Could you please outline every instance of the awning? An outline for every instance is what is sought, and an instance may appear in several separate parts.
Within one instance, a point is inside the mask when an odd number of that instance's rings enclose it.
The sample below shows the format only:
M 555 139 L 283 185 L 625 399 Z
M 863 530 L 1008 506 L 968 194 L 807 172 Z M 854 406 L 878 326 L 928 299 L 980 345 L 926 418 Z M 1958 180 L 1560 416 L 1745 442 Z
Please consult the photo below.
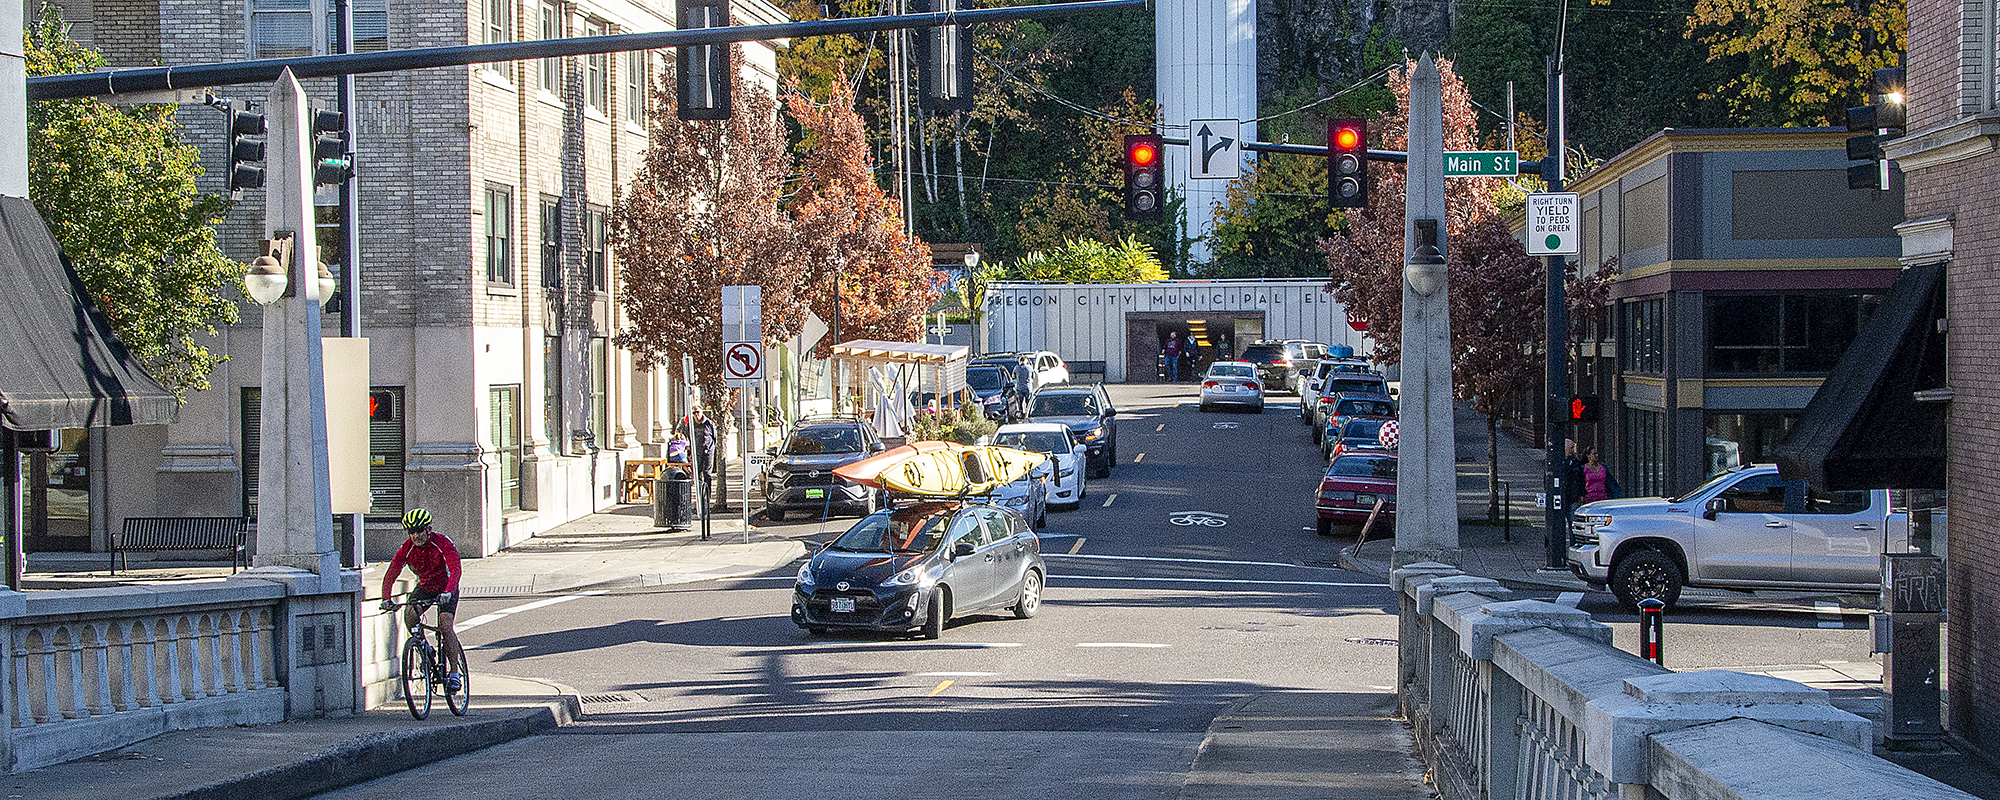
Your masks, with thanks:
M 922 377 L 911 388 L 930 392 L 934 395 L 949 395 L 966 389 L 966 369 L 970 349 L 962 345 L 954 345 L 872 340 L 851 340 L 832 346 L 831 360 L 863 367 L 882 366 L 913 366 L 922 368 Z
M 1783 477 L 1837 490 L 1880 488 L 1944 489 L 1947 404 L 1940 396 L 1945 386 L 1945 335 L 1937 325 L 1944 312 L 1942 285 L 1943 263 L 1905 268 L 1802 413 L 1791 435 L 1777 448 L 1776 459 Z
M 178 399 L 131 360 L 71 269 L 62 262 L 56 242 L 28 198 L 0 196 L 0 305 L 0 400 L 0 419 L 9 429 L 34 430 L 140 424 L 169 424 L 177 418 Z

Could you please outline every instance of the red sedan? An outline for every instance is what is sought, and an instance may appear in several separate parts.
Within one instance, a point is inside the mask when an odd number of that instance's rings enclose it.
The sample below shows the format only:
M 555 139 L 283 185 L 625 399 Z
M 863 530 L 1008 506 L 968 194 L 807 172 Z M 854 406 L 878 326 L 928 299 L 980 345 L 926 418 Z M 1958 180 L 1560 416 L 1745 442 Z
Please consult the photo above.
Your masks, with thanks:
M 1376 515 L 1375 526 L 1393 525 L 1395 509 L 1397 455 L 1386 449 L 1350 448 L 1334 458 L 1321 482 L 1316 496 L 1317 532 L 1323 536 L 1332 534 L 1332 527 L 1336 522 L 1359 525 L 1367 523 L 1371 515 Z M 1375 513 L 1379 502 L 1380 514 Z

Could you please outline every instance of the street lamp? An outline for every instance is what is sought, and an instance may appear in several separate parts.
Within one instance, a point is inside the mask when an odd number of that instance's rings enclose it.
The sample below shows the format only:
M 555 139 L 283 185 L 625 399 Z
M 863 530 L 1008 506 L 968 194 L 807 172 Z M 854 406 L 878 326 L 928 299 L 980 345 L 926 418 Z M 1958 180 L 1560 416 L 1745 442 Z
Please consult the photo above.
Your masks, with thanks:
M 971 270 L 976 269 L 981 260 L 981 254 L 975 249 L 968 249 L 963 258 L 963 262 L 968 271 L 968 276 Z
M 293 294 L 289 264 L 293 245 L 293 236 L 288 232 L 281 232 L 276 238 L 263 242 L 265 254 L 252 261 L 245 276 L 245 289 L 256 303 L 267 306 Z M 325 307 L 337 287 L 337 281 L 326 264 L 318 262 L 315 279 L 320 306 Z

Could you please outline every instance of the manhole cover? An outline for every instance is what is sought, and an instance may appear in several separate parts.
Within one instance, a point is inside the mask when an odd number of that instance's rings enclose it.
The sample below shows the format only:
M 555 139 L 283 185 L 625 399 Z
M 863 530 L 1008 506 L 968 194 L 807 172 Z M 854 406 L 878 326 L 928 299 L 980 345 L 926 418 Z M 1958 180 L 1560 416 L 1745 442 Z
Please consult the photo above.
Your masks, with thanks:
M 1344 640 L 1350 643 L 1366 645 L 1389 646 L 1395 646 L 1399 644 L 1399 640 L 1393 639 L 1366 637 L 1349 637 Z
M 581 702 L 585 704 L 617 703 L 622 702 L 630 702 L 635 701 L 633 697 L 621 694 L 607 694 L 605 695 L 590 695 L 581 697 Z

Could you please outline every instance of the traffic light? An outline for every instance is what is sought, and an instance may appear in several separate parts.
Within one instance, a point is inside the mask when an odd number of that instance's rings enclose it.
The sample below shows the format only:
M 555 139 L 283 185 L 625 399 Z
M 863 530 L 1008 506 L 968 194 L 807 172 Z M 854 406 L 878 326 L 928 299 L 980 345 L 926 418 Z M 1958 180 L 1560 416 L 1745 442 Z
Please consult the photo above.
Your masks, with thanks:
M 1600 398 L 1596 396 L 1575 396 L 1570 399 L 1568 411 L 1568 418 L 1570 422 L 1586 423 L 1599 421 L 1601 416 Z
M 1861 133 L 1846 140 L 1847 155 L 1850 160 L 1865 162 L 1848 166 L 1848 184 L 1851 189 L 1888 189 L 1890 185 L 1890 162 L 1881 144 L 1903 135 L 1907 115 L 1904 93 L 1904 67 L 1875 69 L 1869 87 L 1872 105 L 1847 108 L 1846 126 L 1849 131 Z
M 347 148 L 344 113 L 338 111 L 314 110 L 312 114 L 312 137 L 313 179 L 315 185 L 338 185 L 347 181 L 353 174 L 352 160 Z
M 1164 221 L 1163 200 L 1164 168 L 1162 136 L 1154 134 L 1139 134 L 1125 136 L 1124 154 L 1125 184 L 1124 201 L 1124 216 L 1129 221 Z
M 1366 125 L 1363 119 L 1333 119 L 1328 122 L 1328 177 L 1330 204 L 1334 208 L 1361 208 L 1367 206 L 1368 181 L 1367 177 L 1368 159 Z
M 941 112 L 973 110 L 974 73 L 972 59 L 974 51 L 969 27 L 964 25 L 946 25 L 921 29 L 917 34 L 917 56 L 922 87 L 920 102 L 925 110 Z M 917 0 L 912 9 L 913 13 L 951 13 L 961 9 L 961 0 Z
M 733 81 L 730 63 L 730 44 L 709 44 L 676 47 L 677 69 L 677 117 L 684 121 L 730 119 Z M 728 0 L 678 0 L 678 30 L 726 27 L 730 25 Z
M 229 137 L 229 169 L 227 175 L 227 188 L 233 196 L 245 189 L 262 188 L 265 180 L 265 169 L 262 163 L 266 157 L 266 121 L 263 115 L 250 112 L 247 108 L 240 110 L 235 107 L 235 102 L 231 101 L 226 109 Z

